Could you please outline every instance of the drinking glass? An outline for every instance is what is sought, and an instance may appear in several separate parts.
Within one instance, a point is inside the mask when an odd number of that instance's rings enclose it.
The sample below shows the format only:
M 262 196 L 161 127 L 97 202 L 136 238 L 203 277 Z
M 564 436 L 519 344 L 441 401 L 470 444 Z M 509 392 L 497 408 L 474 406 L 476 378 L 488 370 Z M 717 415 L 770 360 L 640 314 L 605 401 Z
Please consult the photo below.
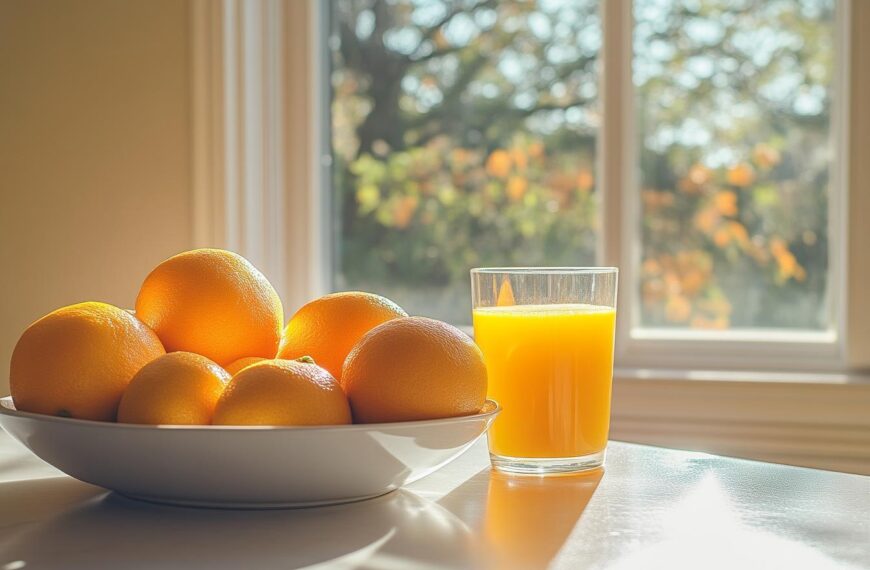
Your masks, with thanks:
M 500 471 L 539 474 L 582 471 L 603 465 L 609 432 L 618 269 L 606 267 L 572 268 L 530 268 L 477 268 L 471 270 L 474 336 L 483 353 L 488 373 L 489 397 L 499 402 L 503 410 L 489 431 L 489 449 L 493 466 Z

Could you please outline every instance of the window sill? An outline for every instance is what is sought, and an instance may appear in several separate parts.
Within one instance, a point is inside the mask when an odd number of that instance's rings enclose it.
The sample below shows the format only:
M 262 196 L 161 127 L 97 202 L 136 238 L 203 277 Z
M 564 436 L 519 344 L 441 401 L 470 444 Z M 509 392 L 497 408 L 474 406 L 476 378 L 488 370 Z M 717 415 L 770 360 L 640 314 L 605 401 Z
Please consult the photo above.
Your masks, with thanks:
M 715 370 L 690 370 L 655 368 L 642 368 L 620 367 L 614 368 L 614 378 L 636 380 L 666 381 L 741 382 L 788 384 L 849 385 L 866 385 L 870 388 L 870 374 L 866 373 L 811 372 L 773 371 Z
M 613 419 L 611 434 L 613 439 L 700 451 L 767 461 L 857 473 L 870 475 L 870 377 L 861 375 L 800 373 L 676 371 L 632 369 L 617 369 L 614 374 Z

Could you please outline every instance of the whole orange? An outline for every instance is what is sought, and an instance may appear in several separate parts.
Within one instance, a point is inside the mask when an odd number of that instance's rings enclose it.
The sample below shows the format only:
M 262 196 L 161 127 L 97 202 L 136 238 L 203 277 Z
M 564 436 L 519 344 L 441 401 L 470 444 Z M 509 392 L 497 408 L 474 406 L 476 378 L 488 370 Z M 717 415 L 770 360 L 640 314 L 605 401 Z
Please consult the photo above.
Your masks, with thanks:
M 118 411 L 118 422 L 141 424 L 198 425 L 207 425 L 211 423 L 215 406 L 230 377 L 229 373 L 212 361 L 203 356 L 187 352 L 176 352 L 163 355 L 145 365 L 132 379 L 121 399 Z
M 351 414 L 346 396 L 332 375 L 316 364 L 288 360 L 274 359 L 248 366 L 233 377 L 218 402 L 214 414 L 213 423 L 217 425 L 330 425 L 351 423 Z
M 156 334 L 136 317 L 122 309 L 105 303 L 87 302 L 59 308 L 33 323 L 24 332 L 13 350 L 10 372 L 10 390 L 16 408 L 23 411 L 93 420 L 114 421 L 121 396 L 132 378 L 146 363 L 164 354 L 165 350 Z
M 287 325 L 278 358 L 295 359 L 304 356 L 311 356 L 317 364 L 323 367 L 340 381 L 345 358 L 353 347 L 369 330 L 387 321 L 401 317 L 407 317 L 407 313 L 399 306 L 385 297 L 365 292 L 341 292 L 327 295 L 306 304 L 295 313 Z
M 343 369 L 342 384 L 348 396 L 355 422 L 364 423 L 431 419 L 476 414 L 485 403 L 487 387 L 487 374 L 481 351 L 471 339 L 456 327 L 443 322 L 423 317 L 408 317 L 387 322 L 375 328 L 365 335 L 348 356 Z
M 262 357 L 242 357 L 224 366 L 225 370 L 232 376 L 248 366 L 264 360 Z
M 283 311 L 279 297 L 267 279 L 243 257 L 228 251 L 216 249 L 198 249 L 175 255 L 160 264 L 145 278 L 136 301 L 136 315 L 155 331 L 168 351 L 188 351 L 203 355 L 222 365 L 247 356 L 274 357 L 278 349 L 283 323 Z

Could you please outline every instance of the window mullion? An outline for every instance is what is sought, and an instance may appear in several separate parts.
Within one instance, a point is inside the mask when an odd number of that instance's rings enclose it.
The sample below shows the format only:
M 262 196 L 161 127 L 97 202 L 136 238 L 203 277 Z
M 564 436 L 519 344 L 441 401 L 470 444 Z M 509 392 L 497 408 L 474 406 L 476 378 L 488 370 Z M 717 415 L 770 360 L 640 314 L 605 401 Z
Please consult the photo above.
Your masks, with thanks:
M 635 168 L 632 133 L 633 92 L 631 76 L 632 50 L 632 0 L 602 0 L 601 5 L 603 40 L 600 100 L 602 116 L 597 153 L 600 183 L 598 187 L 600 204 L 599 216 L 600 238 L 598 242 L 598 259 L 600 264 L 620 267 L 619 321 L 617 346 L 623 346 L 630 332 L 634 297 L 631 244 L 635 242 L 636 218 L 631 198 Z

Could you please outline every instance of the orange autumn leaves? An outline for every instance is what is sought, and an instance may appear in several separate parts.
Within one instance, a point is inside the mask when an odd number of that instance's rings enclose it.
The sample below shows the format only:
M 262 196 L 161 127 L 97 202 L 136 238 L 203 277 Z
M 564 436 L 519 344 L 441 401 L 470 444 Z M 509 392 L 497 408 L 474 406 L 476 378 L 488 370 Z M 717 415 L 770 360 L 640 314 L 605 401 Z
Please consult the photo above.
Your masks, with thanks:
M 510 202 L 518 202 L 522 200 L 530 188 L 530 178 L 537 181 L 538 177 L 529 172 L 530 162 L 542 162 L 544 158 L 544 145 L 538 141 L 526 145 L 518 144 L 506 149 L 500 148 L 493 150 L 489 155 L 485 164 L 485 171 L 494 181 L 503 182 L 506 196 Z M 559 170 L 551 170 L 543 180 L 541 186 L 558 194 L 560 203 L 564 201 L 572 191 L 588 194 L 594 186 L 594 179 L 591 169 L 587 167 Z
M 544 147 L 541 142 L 536 141 L 526 145 L 521 144 L 516 144 L 507 149 L 501 148 L 497 148 L 490 153 L 486 161 L 486 172 L 492 176 L 499 178 L 506 178 L 515 172 L 523 173 L 528 169 L 530 159 L 534 160 L 541 159 L 544 155 Z
M 501 149 L 495 149 L 489 156 L 486 162 L 486 171 L 491 175 L 500 178 L 505 178 L 510 174 L 513 168 L 513 162 L 508 151 Z
M 363 155 L 350 165 L 350 171 L 355 177 L 355 195 L 359 215 L 373 217 L 383 227 L 400 230 L 432 225 L 439 219 L 453 218 L 459 209 L 475 218 L 497 215 L 504 206 L 543 211 L 553 215 L 571 208 L 592 209 L 591 195 L 595 182 L 591 164 L 578 164 L 577 156 L 547 154 L 543 141 L 517 136 L 506 147 L 489 150 L 458 147 L 448 137 L 438 136 L 419 147 L 379 154 Z M 540 225 L 526 219 L 517 223 L 524 238 L 541 232 L 546 223 Z
M 457 146 L 455 140 L 442 136 L 405 150 L 364 155 L 351 164 L 359 218 L 366 220 L 364 228 L 377 238 L 383 267 L 398 268 L 425 283 L 434 275 L 451 282 L 464 278 L 468 266 L 502 263 L 545 263 L 554 256 L 554 243 L 575 253 L 574 260 L 593 249 L 597 224 L 593 160 L 589 155 L 569 153 L 552 143 L 523 134 L 490 149 Z M 732 325 L 733 290 L 722 279 L 748 270 L 772 287 L 791 287 L 807 282 L 807 271 L 793 245 L 801 236 L 773 218 L 783 208 L 762 199 L 784 200 L 781 175 L 774 171 L 783 159 L 778 149 L 768 144 L 759 144 L 731 163 L 715 168 L 701 161 L 668 165 L 676 178 L 655 188 L 643 188 L 643 260 L 656 262 L 660 270 L 642 272 L 644 323 L 722 329 Z
M 766 233 L 760 229 L 751 232 L 746 223 L 755 220 L 754 227 L 758 228 L 758 211 L 755 190 L 774 194 L 777 190 L 765 181 L 765 175 L 781 161 L 779 150 L 768 145 L 760 144 L 753 149 L 750 161 L 739 161 L 731 165 L 715 169 L 699 162 L 689 166 L 676 184 L 676 190 L 644 189 L 642 193 L 645 225 L 649 230 L 663 232 L 667 239 L 658 239 L 660 251 L 656 251 L 655 246 L 646 250 L 641 273 L 644 310 L 654 315 L 653 319 L 673 325 L 720 329 L 730 327 L 731 303 L 718 285 L 714 269 L 715 263 L 735 263 L 742 257 L 769 274 L 774 282 L 781 285 L 787 281 L 804 282 L 807 276 L 784 236 Z M 689 237 L 697 231 L 702 240 Z
M 728 327 L 732 308 L 730 302 L 720 293 L 710 294 L 709 286 L 713 279 L 713 266 L 711 257 L 702 249 L 682 251 L 675 255 L 666 254 L 654 259 L 646 259 L 642 265 L 642 299 L 645 306 L 659 308 L 663 311 L 665 320 L 670 323 L 690 326 L 694 328 L 708 328 L 723 329 Z
M 785 241 L 779 237 L 775 237 L 770 242 L 770 251 L 777 263 L 779 271 L 779 279 L 783 281 L 792 278 L 798 281 L 804 281 L 806 278 L 806 271 L 797 261 L 794 255 L 789 249 Z

